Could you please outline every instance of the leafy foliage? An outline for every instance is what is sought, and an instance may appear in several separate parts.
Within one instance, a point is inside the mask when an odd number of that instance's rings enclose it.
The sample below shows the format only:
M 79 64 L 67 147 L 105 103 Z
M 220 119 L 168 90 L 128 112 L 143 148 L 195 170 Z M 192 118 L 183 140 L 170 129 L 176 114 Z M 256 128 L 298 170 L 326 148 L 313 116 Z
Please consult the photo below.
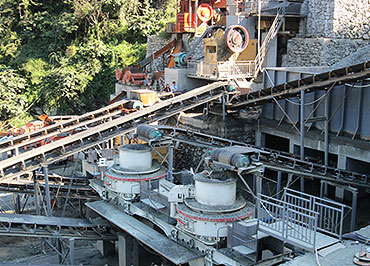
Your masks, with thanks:
M 159 1 L 143 0 L 44 0 L 38 1 L 30 0 L 0 0 L 0 122 L 17 117 L 25 117 L 29 120 L 29 114 L 38 114 L 42 112 L 64 114 L 78 114 L 95 109 L 107 103 L 109 94 L 114 91 L 114 72 L 118 68 L 134 65 L 145 56 L 146 46 L 146 37 L 151 34 L 155 34 L 164 28 L 165 23 L 173 19 L 175 12 L 175 0 L 163 0 Z
M 4 66 L 0 66 L 0 118 L 3 119 L 10 116 L 16 116 L 21 114 L 25 107 L 27 102 L 27 93 L 29 88 L 26 80 L 21 76 L 14 70 Z

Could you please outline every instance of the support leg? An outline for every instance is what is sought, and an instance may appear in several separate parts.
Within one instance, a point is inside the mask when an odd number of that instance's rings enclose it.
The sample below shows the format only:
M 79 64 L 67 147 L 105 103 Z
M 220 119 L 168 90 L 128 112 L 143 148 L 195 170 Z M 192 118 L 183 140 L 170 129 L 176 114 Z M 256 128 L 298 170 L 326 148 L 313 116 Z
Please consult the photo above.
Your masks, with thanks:
M 48 166 L 46 165 L 42 165 L 43 169 L 45 182 L 45 191 L 46 197 L 47 213 L 48 216 L 52 216 L 51 207 L 50 191 L 49 187 L 48 172 Z
M 103 256 L 107 256 L 111 254 L 115 253 L 115 242 L 113 242 L 105 240 L 100 240 L 97 242 L 98 248 L 100 252 Z
M 256 198 L 259 198 L 259 194 L 263 193 L 262 192 L 262 176 L 260 174 L 256 174 L 254 175 L 256 178 L 256 194 L 254 194 L 258 197 Z M 259 213 L 261 210 L 260 211 L 260 206 L 259 202 L 256 202 L 256 217 L 258 217 Z
M 171 144 L 169 147 L 169 155 L 168 159 L 169 163 L 168 169 L 169 167 L 169 179 L 172 183 L 173 181 L 173 160 L 174 154 L 173 147 Z
M 304 109 L 305 95 L 305 91 L 303 90 L 301 90 L 301 95 L 300 114 L 300 159 L 303 160 L 304 160 L 304 120 Z M 300 179 L 300 188 L 301 192 L 304 192 L 304 179 L 302 176 Z
M 137 240 L 130 236 L 126 234 L 120 234 L 118 237 L 118 241 L 119 241 L 118 245 L 118 249 L 119 255 L 118 254 L 119 260 L 119 266 L 124 266 L 139 265 L 138 243 Z
M 280 191 L 281 189 L 282 175 L 281 171 L 278 171 L 277 174 L 277 179 L 276 198 L 279 199 L 280 199 L 280 195 L 281 195 Z
M 59 252 L 58 255 L 58 264 L 62 264 L 62 260 L 63 260 L 61 253 L 62 254 L 61 244 L 59 239 L 56 239 L 55 247 L 58 251 Z
M 69 240 L 69 260 L 71 265 L 74 265 L 75 256 L 74 255 L 75 240 L 76 239 L 72 238 L 70 239 Z

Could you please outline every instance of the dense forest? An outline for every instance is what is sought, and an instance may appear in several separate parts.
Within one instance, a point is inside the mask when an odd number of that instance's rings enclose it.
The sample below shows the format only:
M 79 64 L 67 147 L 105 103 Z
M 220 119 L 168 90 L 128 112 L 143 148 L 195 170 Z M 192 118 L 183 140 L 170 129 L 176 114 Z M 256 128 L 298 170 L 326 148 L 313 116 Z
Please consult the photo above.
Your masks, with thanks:
M 174 19 L 175 13 L 175 0 L 151 1 L 147 0 L 0 0 L 0 119 L 2 126 L 7 125 L 18 126 L 43 113 L 50 114 L 80 114 L 97 108 L 107 104 L 109 95 L 114 89 L 114 73 L 117 68 L 133 65 L 145 56 L 146 48 L 146 39 L 148 35 L 162 33 L 166 23 Z

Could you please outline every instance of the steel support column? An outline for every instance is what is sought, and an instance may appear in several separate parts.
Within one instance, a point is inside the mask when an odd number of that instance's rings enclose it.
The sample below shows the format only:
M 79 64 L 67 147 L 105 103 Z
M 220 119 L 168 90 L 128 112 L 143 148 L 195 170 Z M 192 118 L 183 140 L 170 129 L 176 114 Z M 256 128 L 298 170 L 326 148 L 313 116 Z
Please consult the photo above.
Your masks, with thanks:
M 327 190 L 327 183 L 325 181 L 321 180 L 320 183 L 320 198 L 324 198 L 326 196 L 326 192 L 325 187 Z
M 74 251 L 75 244 L 75 240 L 74 238 L 70 238 L 69 241 L 69 260 L 71 265 L 74 265 L 75 259 L 74 253 L 75 249 Z
M 55 239 L 55 248 L 57 249 L 58 253 L 57 255 L 58 259 L 58 264 L 62 264 L 63 258 L 62 253 L 62 249 L 60 239 Z
M 280 191 L 281 189 L 282 173 L 283 172 L 279 171 L 277 173 L 277 179 L 276 198 L 279 199 L 280 199 L 280 195 L 281 195 Z
M 14 209 L 15 213 L 20 214 L 21 210 L 21 202 L 20 197 L 18 193 L 14 193 L 13 195 L 14 205 Z M 20 179 L 18 178 L 17 178 L 18 180 Z
M 354 188 L 352 190 L 352 209 L 351 214 L 350 231 L 353 232 L 355 230 L 356 220 L 357 201 L 358 194 L 358 190 Z
M 37 216 L 38 215 L 42 214 L 40 213 L 40 209 L 39 192 L 38 182 L 37 180 L 36 171 L 33 171 L 34 190 L 34 197 L 36 212 Z
M 259 194 L 262 194 L 262 178 L 261 174 L 257 173 L 259 174 L 254 174 L 254 175 L 256 179 L 256 191 L 255 195 L 258 197 Z M 258 204 L 256 200 L 256 216 L 257 218 L 259 214 L 257 213 L 260 211 L 259 206 L 260 205 L 258 201 Z
M 47 214 L 48 216 L 52 216 L 51 206 L 50 191 L 49 184 L 48 171 L 48 167 L 47 165 L 43 165 L 42 168 L 44 173 L 45 185 L 46 202 L 47 208 Z
M 173 152 L 174 154 L 173 146 L 171 145 L 169 145 L 169 151 L 168 162 L 169 160 L 168 167 L 169 179 L 172 183 L 173 181 L 173 162 L 174 156 Z
M 301 95 L 300 114 L 300 159 L 303 160 L 304 160 L 304 111 L 305 95 L 305 91 L 303 90 L 301 90 Z M 300 179 L 300 188 L 301 192 L 304 192 L 304 179 L 302 176 Z
M 222 120 L 225 121 L 226 119 L 226 108 L 225 99 L 225 95 L 223 95 L 222 98 Z
M 329 106 L 330 108 L 329 101 L 330 99 L 328 94 L 325 99 L 325 130 L 324 135 L 325 143 L 324 158 L 324 162 L 327 167 L 329 164 L 329 113 L 330 111 Z

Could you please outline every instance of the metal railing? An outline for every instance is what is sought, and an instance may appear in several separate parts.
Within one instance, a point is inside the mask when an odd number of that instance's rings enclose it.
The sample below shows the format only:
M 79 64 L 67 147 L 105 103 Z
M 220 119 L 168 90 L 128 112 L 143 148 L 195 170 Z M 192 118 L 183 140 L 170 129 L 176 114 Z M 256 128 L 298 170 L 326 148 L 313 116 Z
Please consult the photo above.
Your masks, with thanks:
M 229 61 L 222 61 L 215 63 L 206 63 L 202 61 L 198 60 L 193 60 L 188 62 L 187 70 L 187 74 L 195 76 L 200 77 L 210 78 L 220 80 L 243 79 L 254 77 L 255 73 L 255 61 L 239 61 L 235 62 Z
M 259 230 L 289 243 L 299 244 L 309 250 L 315 250 L 316 244 L 316 236 L 318 217 L 318 212 L 312 210 L 306 209 L 291 203 L 273 198 L 262 194 L 258 194 L 258 214 Z
M 287 203 L 300 208 L 308 209 L 314 211 L 318 213 L 318 226 L 317 230 L 331 235 L 337 237 L 341 239 L 343 227 L 344 210 L 347 206 L 337 202 L 330 200 L 317 197 L 311 195 L 287 188 L 284 189 L 283 201 L 287 202 Z

